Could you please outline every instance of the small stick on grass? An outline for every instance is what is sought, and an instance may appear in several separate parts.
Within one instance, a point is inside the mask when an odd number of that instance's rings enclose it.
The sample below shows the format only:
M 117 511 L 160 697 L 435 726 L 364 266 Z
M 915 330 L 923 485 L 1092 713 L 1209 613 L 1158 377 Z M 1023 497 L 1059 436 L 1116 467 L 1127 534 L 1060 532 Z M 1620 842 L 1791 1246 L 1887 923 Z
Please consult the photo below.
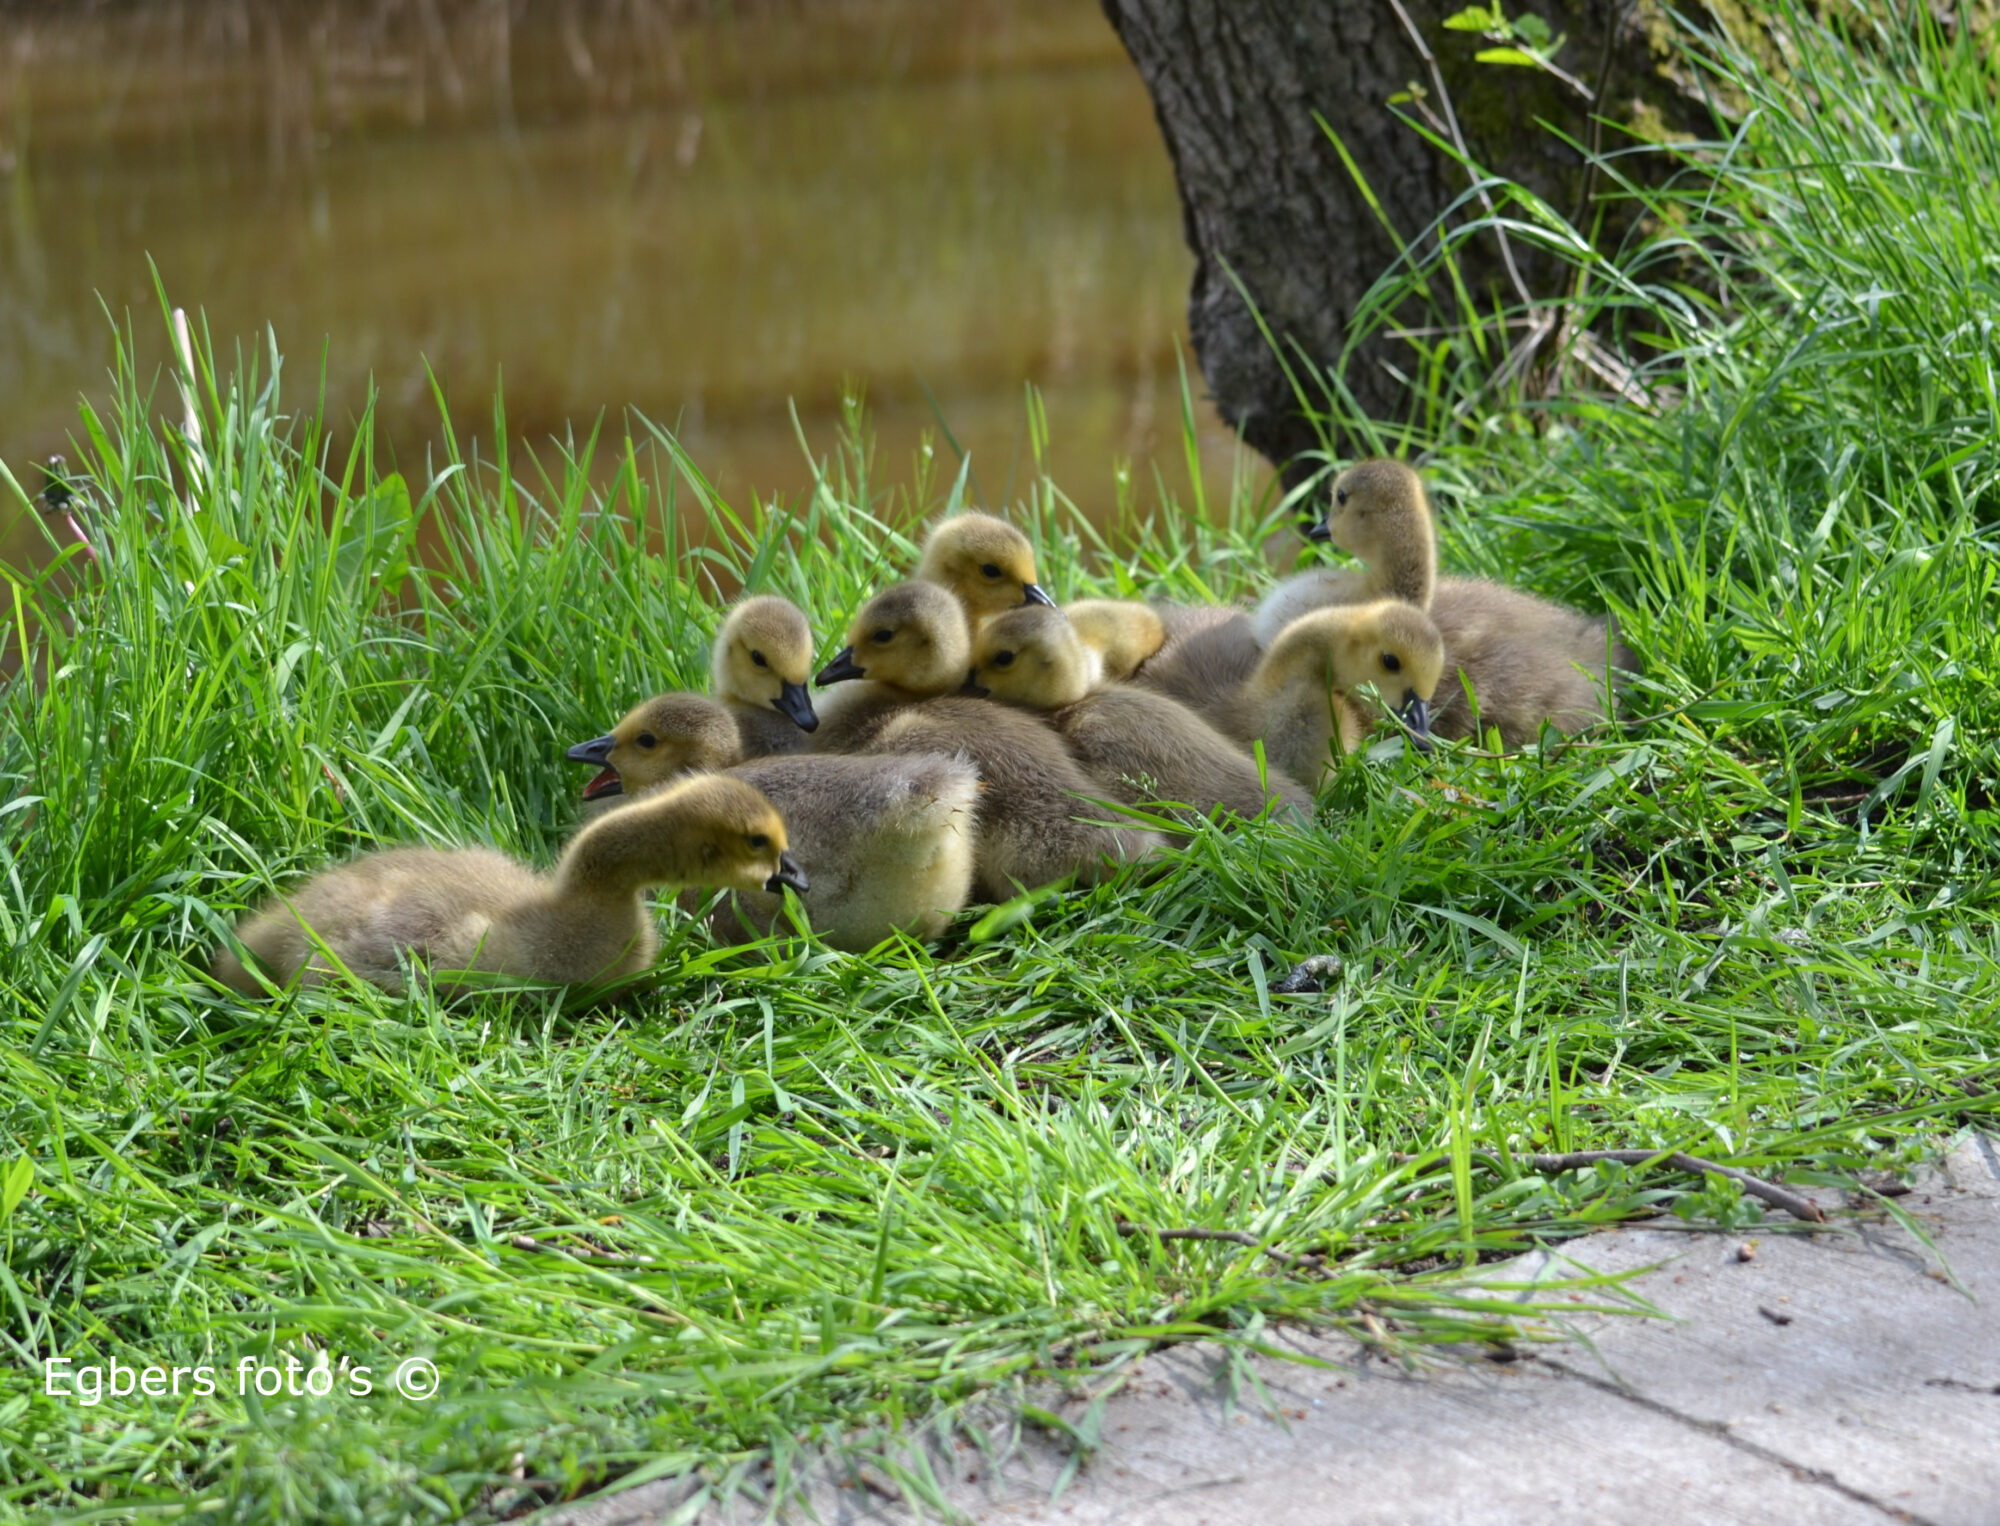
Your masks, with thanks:
M 640 1265 L 655 1264 L 655 1257 L 641 1254 L 630 1254 L 601 1250 L 593 1247 L 542 1242 L 525 1235 L 514 1235 L 507 1241 L 512 1248 L 528 1252 L 564 1255 L 584 1260 L 608 1261 Z
M 1153 1228 L 1120 1219 L 1116 1221 L 1117 1233 L 1127 1237 L 1152 1235 L 1162 1242 L 1185 1240 L 1228 1243 L 1255 1249 L 1289 1267 L 1317 1267 L 1323 1265 L 1323 1257 L 1315 1255 L 1295 1255 L 1264 1244 L 1258 1237 L 1242 1231 L 1209 1229 L 1194 1227 L 1170 1228 Z
M 1608 1161 L 1627 1165 L 1666 1164 L 1693 1174 L 1716 1174 L 1739 1182 L 1745 1193 L 1807 1222 L 1825 1223 L 1825 1214 L 1814 1201 L 1744 1171 L 1681 1152 L 1638 1149 L 1603 1149 L 1554 1154 L 1525 1154 L 1512 1157 L 1516 1163 L 1544 1173 L 1558 1173 Z M 1499 1165 L 1502 1158 L 1490 1151 L 1472 1150 L 1471 1155 L 1490 1164 Z M 1424 1158 L 1404 1155 L 1395 1157 L 1402 1162 Z

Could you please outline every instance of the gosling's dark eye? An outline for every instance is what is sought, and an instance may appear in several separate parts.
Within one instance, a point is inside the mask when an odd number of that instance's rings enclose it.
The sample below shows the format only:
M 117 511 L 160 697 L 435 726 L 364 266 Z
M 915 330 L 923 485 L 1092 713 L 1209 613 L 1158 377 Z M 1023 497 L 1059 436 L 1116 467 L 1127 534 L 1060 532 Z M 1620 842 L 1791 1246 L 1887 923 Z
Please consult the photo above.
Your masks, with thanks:
M 1011 666 L 1015 660 L 1016 653 L 1010 650 L 996 653 L 992 659 L 993 666 L 1003 668 Z
M 990 579 L 999 579 L 1002 575 L 1002 569 L 996 564 L 989 563 L 982 565 L 981 570 L 983 575 Z
M 749 845 L 754 849 L 764 849 L 768 847 L 770 840 L 767 835 L 759 833 L 750 835 L 748 839 Z
M 1395 653 L 1382 653 L 1381 658 L 1381 665 L 1387 671 L 1392 673 L 1399 672 L 1402 666 L 1400 659 Z
M 645 749 L 651 749 L 657 745 L 657 737 L 649 732 L 643 732 L 636 739 L 638 745 Z
M 751 653 L 752 661 L 760 668 L 768 667 L 768 662 L 764 655 L 761 651 L 753 650 Z
M 874 643 L 885 645 L 892 641 L 895 633 L 892 629 L 885 628 L 876 630 L 870 638 Z
M 1349 494 L 1346 489 L 1339 489 L 1336 493 L 1336 503 L 1343 506 L 1348 502 Z

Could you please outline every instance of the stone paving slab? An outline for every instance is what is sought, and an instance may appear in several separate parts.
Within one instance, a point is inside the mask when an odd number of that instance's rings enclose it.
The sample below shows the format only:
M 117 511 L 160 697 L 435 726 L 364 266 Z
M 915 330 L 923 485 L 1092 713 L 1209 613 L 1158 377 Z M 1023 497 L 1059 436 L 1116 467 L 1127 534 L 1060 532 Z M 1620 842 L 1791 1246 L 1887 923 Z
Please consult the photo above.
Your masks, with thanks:
M 1508 1268 L 1515 1280 L 1561 1275 L 1572 1267 L 1641 1272 L 1630 1286 L 1668 1319 L 1579 1314 L 1562 1345 L 1523 1348 L 1522 1360 L 1444 1359 L 1411 1372 L 1344 1338 L 1283 1331 L 1272 1341 L 1308 1362 L 1258 1356 L 1235 1362 L 1222 1349 L 1192 1344 L 1155 1353 L 1102 1408 L 1101 1450 L 1050 1500 L 1069 1458 L 1065 1448 L 1033 1427 L 996 1437 L 1002 1469 L 974 1447 L 932 1445 L 910 1461 L 932 1471 L 956 1518 L 980 1523 L 1043 1522 L 1091 1526 L 1512 1526 L 1523 1522 L 1634 1526 L 1732 1522 L 1838 1526 L 1900 1520 L 1923 1526 L 2000 1526 L 2000 1152 L 1974 1136 L 1897 1203 L 1936 1249 L 1884 1212 L 1868 1213 L 1833 1233 L 1734 1236 L 1633 1228 L 1590 1237 Z M 753 1506 L 702 1507 L 689 1484 L 672 1481 L 547 1512 L 545 1526 L 729 1526 L 761 1517 Z M 939 1517 L 913 1513 L 881 1474 L 829 1462 L 787 1521 L 905 1523 Z M 1084 1404 L 1050 1405 L 1075 1424 Z

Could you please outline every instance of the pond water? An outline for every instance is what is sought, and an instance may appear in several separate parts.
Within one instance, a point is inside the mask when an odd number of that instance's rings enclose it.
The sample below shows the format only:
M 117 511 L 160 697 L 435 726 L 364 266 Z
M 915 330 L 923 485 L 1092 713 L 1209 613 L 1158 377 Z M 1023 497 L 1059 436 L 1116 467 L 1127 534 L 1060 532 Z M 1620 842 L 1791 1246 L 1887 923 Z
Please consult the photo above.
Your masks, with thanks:
M 74 430 L 77 395 L 103 396 L 112 347 L 106 312 L 131 315 L 148 372 L 167 355 L 147 257 L 174 301 L 203 314 L 221 354 L 276 331 L 292 407 L 309 405 L 323 365 L 332 415 L 352 419 L 375 378 L 381 431 L 407 469 L 439 438 L 425 363 L 439 376 L 459 435 L 490 436 L 494 380 L 503 378 L 510 432 L 533 444 L 631 406 L 672 427 L 730 502 L 798 493 L 811 478 L 788 412 L 795 404 L 814 452 L 832 451 L 842 385 L 863 383 L 889 478 L 899 481 L 936 407 L 968 450 L 987 502 L 1025 486 L 1024 383 L 1045 391 L 1056 480 L 1094 518 L 1114 506 L 1114 463 L 1129 459 L 1148 504 L 1154 467 L 1185 497 L 1176 364 L 1190 270 L 1170 168 L 1143 87 L 1093 0 L 822 0 L 726 5 L 673 0 L 390 0 L 271 5 L 259 0 L 178 0 L 174 3 L 54 5 L 0 15 L 0 453 L 32 493 L 38 462 Z M 1230 434 L 1204 409 L 1204 473 L 1220 491 L 1233 465 Z M 23 555 L 26 522 L 0 527 L 0 555 Z

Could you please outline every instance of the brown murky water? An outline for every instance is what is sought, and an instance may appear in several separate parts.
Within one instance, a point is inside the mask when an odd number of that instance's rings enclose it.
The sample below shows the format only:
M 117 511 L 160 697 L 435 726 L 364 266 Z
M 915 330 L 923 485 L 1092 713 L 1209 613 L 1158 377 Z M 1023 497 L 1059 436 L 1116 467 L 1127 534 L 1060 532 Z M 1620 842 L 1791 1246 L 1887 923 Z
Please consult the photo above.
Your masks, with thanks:
M 1088 514 L 1111 510 L 1114 464 L 1130 460 L 1146 503 L 1154 467 L 1184 496 L 1175 363 L 1189 269 L 1170 170 L 1142 87 L 1093 0 L 814 0 L 728 5 L 669 0 L 151 0 L 0 10 L 0 453 L 33 492 L 32 462 L 63 444 L 79 393 L 103 396 L 112 346 L 102 305 L 132 314 L 148 369 L 167 353 L 146 257 L 175 301 L 203 312 L 220 351 L 276 330 L 293 408 L 309 404 L 323 360 L 331 411 L 351 418 L 375 377 L 381 428 L 405 466 L 417 464 L 439 430 L 424 363 L 442 379 L 459 433 L 489 435 L 494 378 L 502 376 L 511 432 L 534 442 L 628 406 L 673 426 L 730 501 L 799 493 L 811 476 L 787 412 L 795 401 L 814 451 L 831 451 L 842 382 L 862 381 L 892 479 L 934 421 L 927 384 L 992 502 L 1025 482 L 1024 383 L 1046 391 L 1055 478 Z M 1219 492 L 1232 469 L 1230 435 L 1205 413 L 1205 474 Z M 22 524 L 0 529 L 0 556 L 21 555 Z

